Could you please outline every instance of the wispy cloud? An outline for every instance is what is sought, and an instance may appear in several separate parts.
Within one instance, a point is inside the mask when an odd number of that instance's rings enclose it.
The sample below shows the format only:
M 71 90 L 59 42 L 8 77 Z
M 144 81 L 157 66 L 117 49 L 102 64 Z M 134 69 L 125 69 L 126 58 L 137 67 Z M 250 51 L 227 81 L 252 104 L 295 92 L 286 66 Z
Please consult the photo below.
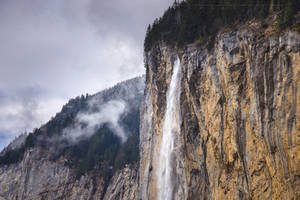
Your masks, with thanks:
M 83 138 L 87 138 L 93 135 L 97 129 L 99 129 L 102 125 L 107 124 L 114 134 L 115 134 L 120 138 L 121 142 L 126 142 L 127 136 L 123 128 L 120 124 L 120 117 L 127 112 L 126 105 L 125 101 L 119 100 L 112 100 L 102 105 L 92 100 L 89 102 L 89 106 L 87 111 L 78 113 L 75 119 L 75 124 L 71 127 L 66 128 L 63 132 L 63 139 L 67 139 L 72 142 L 77 142 Z
M 65 100 L 61 99 L 56 99 L 48 98 L 44 91 L 40 90 L 36 88 L 26 88 L 18 90 L 18 93 L 14 93 L 0 92 L 0 138 L 2 147 L 0 150 L 10 141 L 22 133 L 31 131 L 35 128 L 39 127 L 43 123 L 49 119 L 49 114 L 54 115 L 56 111 L 60 110 L 59 105 Z

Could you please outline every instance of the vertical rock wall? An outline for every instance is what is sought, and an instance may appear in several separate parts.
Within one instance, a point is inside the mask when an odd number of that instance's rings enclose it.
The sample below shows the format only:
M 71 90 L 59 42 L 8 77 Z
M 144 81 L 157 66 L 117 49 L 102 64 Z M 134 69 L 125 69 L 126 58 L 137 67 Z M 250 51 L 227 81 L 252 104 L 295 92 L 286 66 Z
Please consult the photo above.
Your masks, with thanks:
M 156 199 L 157 191 L 156 179 L 157 157 L 160 146 L 163 121 L 166 105 L 166 92 L 169 85 L 172 72 L 172 64 L 176 56 L 180 56 L 182 65 L 181 96 L 181 109 L 182 119 L 180 136 L 182 144 L 183 161 L 186 175 L 179 178 L 187 180 L 188 190 L 187 195 L 179 196 L 175 195 L 175 199 L 297 199 L 300 195 L 300 99 L 299 87 L 300 71 L 300 35 L 295 32 L 285 32 L 280 35 L 270 34 L 256 22 L 252 22 L 235 30 L 223 31 L 217 36 L 212 49 L 194 45 L 187 46 L 183 49 L 177 49 L 161 43 L 145 54 L 146 68 L 146 97 L 143 103 L 141 116 L 148 120 L 142 120 L 141 133 L 140 190 L 139 194 L 141 199 Z

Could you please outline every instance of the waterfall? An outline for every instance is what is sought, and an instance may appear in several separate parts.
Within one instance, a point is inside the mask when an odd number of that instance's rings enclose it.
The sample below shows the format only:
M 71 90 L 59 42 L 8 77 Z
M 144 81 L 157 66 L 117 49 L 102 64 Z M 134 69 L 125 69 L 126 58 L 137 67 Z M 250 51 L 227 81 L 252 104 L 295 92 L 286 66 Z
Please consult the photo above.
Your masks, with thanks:
M 171 200 L 173 195 L 174 183 L 172 182 L 172 178 L 174 174 L 173 170 L 176 166 L 175 162 L 176 156 L 175 150 L 177 145 L 176 146 L 176 141 L 180 132 L 180 89 L 181 69 L 179 57 L 175 63 L 173 69 L 173 73 L 167 94 L 166 107 L 163 126 L 163 132 L 161 144 L 158 161 L 157 177 L 158 195 L 158 200 Z

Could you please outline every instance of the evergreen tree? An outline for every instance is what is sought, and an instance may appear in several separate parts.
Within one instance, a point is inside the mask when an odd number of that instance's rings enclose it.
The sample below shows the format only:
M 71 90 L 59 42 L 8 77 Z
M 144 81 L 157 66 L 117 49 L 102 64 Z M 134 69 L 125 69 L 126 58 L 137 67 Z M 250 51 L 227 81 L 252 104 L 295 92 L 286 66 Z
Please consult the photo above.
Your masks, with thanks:
M 258 19 L 262 19 L 275 12 L 281 12 L 280 27 L 285 27 L 290 25 L 295 21 L 294 16 L 299 10 L 299 3 L 295 0 L 209 0 L 187 0 L 174 5 L 165 12 L 162 18 L 156 20 L 147 32 L 145 40 L 145 51 L 148 51 L 156 43 L 161 40 L 166 42 L 170 45 L 175 45 L 179 46 L 197 41 L 205 41 L 209 38 L 213 39 L 219 29 L 225 26 L 229 26 L 236 23 L 240 23 L 254 18 Z

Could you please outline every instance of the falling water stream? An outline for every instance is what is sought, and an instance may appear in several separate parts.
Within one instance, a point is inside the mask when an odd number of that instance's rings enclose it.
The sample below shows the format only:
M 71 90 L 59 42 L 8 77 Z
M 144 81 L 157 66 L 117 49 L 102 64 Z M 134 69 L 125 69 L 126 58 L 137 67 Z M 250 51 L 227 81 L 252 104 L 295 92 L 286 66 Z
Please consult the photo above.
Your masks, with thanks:
M 167 95 L 166 109 L 164 119 L 163 129 L 163 133 L 159 155 L 159 160 L 157 174 L 158 196 L 158 200 L 171 200 L 173 193 L 174 185 L 172 182 L 172 178 L 174 173 L 173 170 L 176 166 L 175 167 L 174 157 L 176 156 L 174 151 L 176 148 L 176 139 L 180 132 L 180 103 L 179 105 L 180 97 L 180 84 L 181 70 L 179 57 L 175 63 L 173 69 L 173 73 Z

